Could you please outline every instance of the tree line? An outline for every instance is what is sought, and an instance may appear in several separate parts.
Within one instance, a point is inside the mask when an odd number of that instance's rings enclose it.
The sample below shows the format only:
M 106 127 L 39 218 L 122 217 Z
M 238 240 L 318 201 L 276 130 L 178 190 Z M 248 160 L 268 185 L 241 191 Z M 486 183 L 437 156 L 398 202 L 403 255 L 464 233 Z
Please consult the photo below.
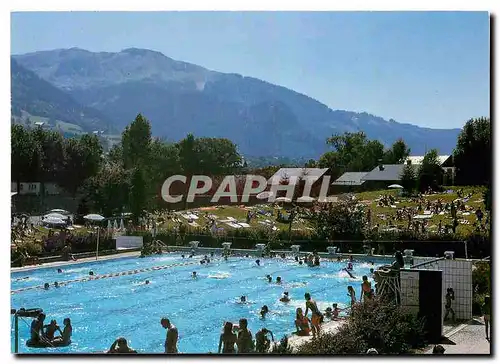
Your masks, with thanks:
M 235 144 L 225 138 L 198 138 L 190 134 L 176 144 L 152 137 L 150 122 L 140 114 L 128 125 L 122 134 L 121 142 L 105 154 L 99 138 L 94 135 L 66 138 L 56 131 L 13 125 L 11 132 L 11 157 L 12 181 L 18 185 L 22 182 L 41 182 L 43 199 L 44 185 L 49 182 L 55 183 L 72 196 L 80 199 L 82 208 L 109 216 L 126 211 L 132 212 L 135 221 L 144 213 L 164 206 L 160 196 L 161 186 L 166 178 L 175 174 L 182 174 L 188 177 L 187 190 L 190 177 L 196 174 L 213 175 L 222 175 L 251 173 L 270 177 L 280 166 L 271 166 L 250 170 L 246 165 Z M 345 172 L 370 171 L 381 162 L 385 164 L 402 164 L 411 152 L 403 139 L 399 139 L 387 150 L 378 140 L 369 140 L 363 131 L 330 136 L 325 142 L 333 148 L 316 160 L 309 160 L 303 167 L 329 168 L 333 180 Z M 456 172 L 455 184 L 472 185 L 490 184 L 491 174 L 491 127 L 489 118 L 469 119 L 459 135 L 454 153 Z M 431 150 L 425 157 L 421 167 L 416 173 L 413 168 L 405 167 L 402 177 L 402 184 L 406 189 L 421 188 L 442 182 L 442 171 L 437 160 L 437 150 Z

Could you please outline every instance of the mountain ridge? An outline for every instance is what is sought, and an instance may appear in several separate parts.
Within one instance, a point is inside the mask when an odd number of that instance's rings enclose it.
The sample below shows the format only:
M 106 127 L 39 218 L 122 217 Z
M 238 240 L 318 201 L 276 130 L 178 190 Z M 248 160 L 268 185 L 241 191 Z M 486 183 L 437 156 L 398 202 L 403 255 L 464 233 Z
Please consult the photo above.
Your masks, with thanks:
M 191 131 L 194 135 L 228 137 L 239 145 L 244 153 L 255 155 L 268 152 L 273 155 L 315 157 L 327 150 L 325 139 L 333 134 L 363 130 L 370 139 L 379 139 L 386 147 L 401 136 L 411 148 L 413 154 L 423 154 L 425 149 L 438 148 L 442 154 L 449 154 L 454 147 L 460 129 L 432 129 L 385 119 L 365 112 L 359 113 L 343 110 L 334 110 L 311 97 L 285 87 L 252 77 L 233 73 L 221 73 L 193 64 L 172 59 L 160 52 L 137 48 L 128 48 L 118 52 L 93 52 L 82 49 L 71 48 L 45 51 L 13 56 L 20 64 L 36 73 L 40 77 L 67 93 L 79 103 L 97 110 L 111 120 L 119 128 L 123 128 L 140 111 L 151 121 L 153 134 L 178 140 Z

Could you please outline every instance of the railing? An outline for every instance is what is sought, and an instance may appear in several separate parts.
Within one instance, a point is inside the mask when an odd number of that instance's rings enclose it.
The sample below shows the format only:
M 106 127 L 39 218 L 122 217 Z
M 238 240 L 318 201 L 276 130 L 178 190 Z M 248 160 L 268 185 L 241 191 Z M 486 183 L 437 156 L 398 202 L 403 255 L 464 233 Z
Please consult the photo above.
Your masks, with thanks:
M 418 268 L 440 261 L 445 259 L 445 257 L 441 257 L 439 258 L 438 258 L 424 262 L 411 266 L 411 269 Z

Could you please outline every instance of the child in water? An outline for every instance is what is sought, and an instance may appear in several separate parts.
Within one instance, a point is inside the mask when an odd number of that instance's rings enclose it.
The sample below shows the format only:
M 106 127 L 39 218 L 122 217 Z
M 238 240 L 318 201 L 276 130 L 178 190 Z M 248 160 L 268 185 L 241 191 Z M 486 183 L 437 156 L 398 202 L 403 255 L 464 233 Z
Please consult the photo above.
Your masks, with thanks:
M 261 318 L 265 318 L 265 316 L 269 311 L 268 307 L 269 306 L 265 305 L 261 308 L 260 315 L 261 313 Z
M 280 301 L 285 303 L 290 302 L 289 294 L 288 292 L 284 292 L 283 296 L 280 299 Z

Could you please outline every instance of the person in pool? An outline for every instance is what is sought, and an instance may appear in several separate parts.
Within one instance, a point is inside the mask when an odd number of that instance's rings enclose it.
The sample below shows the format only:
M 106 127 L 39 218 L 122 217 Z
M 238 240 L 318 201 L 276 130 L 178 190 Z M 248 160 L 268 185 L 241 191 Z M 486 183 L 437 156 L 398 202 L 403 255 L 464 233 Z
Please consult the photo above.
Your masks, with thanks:
M 299 262 L 299 265 L 303 265 L 303 261 L 301 259 Z
M 214 252 L 211 252 L 210 255 L 213 259 L 214 256 Z
M 58 345 L 69 345 L 71 341 L 72 329 L 71 322 L 70 318 L 65 318 L 63 322 L 64 326 L 61 336 L 60 336 L 55 337 L 51 344 Z
M 374 269 L 372 268 L 370 268 L 370 274 L 373 278 L 374 273 Z
M 284 292 L 283 296 L 280 299 L 280 301 L 286 303 L 290 302 L 289 294 L 288 292 Z
M 94 275 L 94 272 L 93 271 L 89 271 L 89 275 L 92 276 Z
M 260 315 L 261 313 L 261 318 L 265 318 L 266 314 L 269 313 L 269 310 L 267 305 L 265 305 L 261 308 Z
M 56 320 L 51 320 L 49 325 L 45 325 L 44 327 L 45 331 L 44 334 L 44 338 L 49 341 L 50 341 L 54 340 L 56 331 L 59 331 L 61 334 L 62 336 L 62 333 L 58 325 L 57 324 Z
M 270 333 L 272 341 L 274 341 L 273 333 L 269 330 L 265 328 L 263 328 L 257 332 L 255 336 L 256 342 L 256 351 L 259 353 L 264 353 L 268 351 L 270 347 L 271 343 L 271 340 L 266 336 Z
M 171 354 L 175 354 L 178 353 L 177 345 L 178 337 L 178 331 L 176 327 L 171 323 L 169 319 L 165 317 L 161 319 L 161 324 L 163 328 L 167 329 L 167 333 L 165 342 L 164 347 L 165 345 L 165 353 Z
M 193 272 L 192 273 L 192 278 L 197 278 L 197 272 L 195 271 Z
M 347 269 L 345 267 L 343 270 L 351 277 L 349 278 L 356 279 L 356 277 Z
M 256 262 L 257 266 L 260 266 L 260 259 L 258 259 L 254 262 Z
M 31 338 L 30 338 L 32 343 L 36 344 L 42 341 L 43 335 L 43 329 L 44 325 L 43 324 L 46 317 L 44 313 L 40 313 L 37 318 L 32 321 L 31 326 Z
M 136 353 L 138 352 L 128 346 L 127 340 L 123 337 L 119 337 L 119 338 L 115 340 L 108 351 L 108 354 L 127 354 Z
M 59 288 L 59 284 L 56 280 L 54 283 L 54 287 L 57 288 Z
M 364 298 L 365 303 L 368 299 L 369 301 L 372 297 L 372 293 L 371 282 L 368 281 L 368 277 L 366 275 L 362 277 L 362 279 L 363 281 L 361 285 L 360 301 L 361 303 Z
M 311 297 L 310 293 L 305 293 L 304 297 L 306 301 L 306 310 L 304 315 L 307 316 L 309 310 L 311 310 L 311 321 L 313 337 L 317 337 L 315 336 L 320 334 L 320 326 L 321 320 L 323 315 L 322 314 L 319 310 L 316 303 Z
M 230 322 L 226 322 L 224 325 L 223 331 L 220 337 L 218 352 L 220 355 L 222 347 L 222 354 L 231 354 L 235 353 L 235 345 L 237 341 L 237 335 L 233 331 L 233 324 Z
M 279 284 L 283 283 L 282 282 L 282 280 L 280 276 L 279 275 L 276 279 L 276 283 Z
M 50 285 L 48 284 L 50 283 L 45 283 L 44 285 L 44 289 L 47 290 L 48 290 Z
M 61 268 L 58 268 L 57 271 L 58 273 L 62 273 L 63 272 Z
M 244 304 L 247 303 L 246 298 L 246 296 L 241 296 L 240 299 L 240 303 Z
M 224 260 L 227 261 L 228 260 L 228 256 L 226 255 L 224 255 Z
M 239 320 L 239 329 L 237 335 L 237 342 L 236 342 L 239 354 L 251 353 L 254 349 L 254 344 L 251 331 L 248 328 L 248 323 L 247 319 L 243 318 Z
M 272 283 L 272 276 L 270 275 L 266 275 L 266 279 L 267 278 L 269 283 Z
M 302 307 L 301 309 L 300 307 L 296 309 L 296 320 L 295 318 L 296 334 L 299 336 L 309 336 L 310 332 L 310 320 L 305 316 L 303 314 Z
M 356 301 L 356 296 L 354 288 L 352 286 L 348 286 L 347 288 L 348 294 L 351 300 L 351 311 Z
M 352 262 L 348 262 L 347 267 L 347 268 L 344 269 L 346 270 L 353 270 L 353 264 Z
M 341 311 L 338 307 L 337 303 L 333 303 L 332 308 L 332 317 L 334 320 L 338 319 L 339 314 Z
M 151 283 L 150 282 L 149 280 L 145 280 L 145 283 L 143 284 L 147 285 Z

